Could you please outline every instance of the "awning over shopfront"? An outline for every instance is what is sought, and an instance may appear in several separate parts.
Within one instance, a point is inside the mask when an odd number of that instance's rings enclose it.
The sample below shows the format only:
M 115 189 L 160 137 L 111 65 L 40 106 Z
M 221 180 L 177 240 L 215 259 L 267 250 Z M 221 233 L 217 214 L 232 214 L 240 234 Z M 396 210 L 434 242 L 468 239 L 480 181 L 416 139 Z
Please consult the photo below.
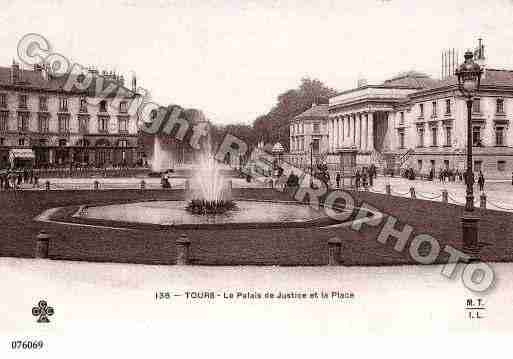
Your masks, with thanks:
M 35 155 L 33 150 L 31 149 L 11 149 L 9 152 L 9 159 L 11 162 L 16 159 L 27 160 L 33 160 L 35 159 Z

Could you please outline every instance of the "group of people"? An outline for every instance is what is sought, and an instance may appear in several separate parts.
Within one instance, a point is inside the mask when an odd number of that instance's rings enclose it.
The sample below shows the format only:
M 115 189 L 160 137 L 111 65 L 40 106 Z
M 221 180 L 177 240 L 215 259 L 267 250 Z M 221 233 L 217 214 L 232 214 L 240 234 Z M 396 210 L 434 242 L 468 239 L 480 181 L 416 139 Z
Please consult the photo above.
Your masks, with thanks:
M 372 187 L 373 185 L 374 179 L 377 178 L 377 172 L 376 168 L 373 164 L 369 167 L 364 167 L 360 169 L 357 169 L 355 173 L 355 187 L 357 191 L 361 188 L 362 188 L 366 190 L 369 186 Z
M 39 179 L 37 174 L 31 169 L 27 169 L 23 170 L 7 170 L 0 174 L 0 190 L 19 189 L 23 183 L 27 184 L 31 184 L 35 187 L 37 187 L 39 183 Z

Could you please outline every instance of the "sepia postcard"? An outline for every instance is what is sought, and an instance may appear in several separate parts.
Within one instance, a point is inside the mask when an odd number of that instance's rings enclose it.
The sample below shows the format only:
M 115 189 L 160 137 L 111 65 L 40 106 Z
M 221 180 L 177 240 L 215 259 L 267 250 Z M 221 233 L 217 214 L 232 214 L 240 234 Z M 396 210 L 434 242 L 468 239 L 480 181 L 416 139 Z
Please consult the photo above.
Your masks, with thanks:
M 352 357 L 431 358 L 504 356 L 513 327 L 513 7 L 513 0 L 358 0 L 236 0 L 1 0 L 0 5 L 0 241 L 0 358 L 47 357 L 284 358 Z

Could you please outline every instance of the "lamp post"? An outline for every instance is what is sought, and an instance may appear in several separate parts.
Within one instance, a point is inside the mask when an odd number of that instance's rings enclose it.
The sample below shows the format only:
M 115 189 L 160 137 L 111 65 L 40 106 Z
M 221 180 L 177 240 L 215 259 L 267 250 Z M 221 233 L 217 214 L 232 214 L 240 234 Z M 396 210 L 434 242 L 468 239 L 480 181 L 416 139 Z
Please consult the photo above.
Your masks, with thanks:
M 470 50 L 465 53 L 465 60 L 455 72 L 458 80 L 458 87 L 463 96 L 466 98 L 467 110 L 467 158 L 466 185 L 466 197 L 465 212 L 462 218 L 463 234 L 464 247 L 475 247 L 478 242 L 478 224 L 479 218 L 472 215 L 474 208 L 474 197 L 473 190 L 474 178 L 473 173 L 472 144 L 472 108 L 473 102 L 472 98 L 477 91 L 479 91 L 481 77 L 483 72 L 482 68 L 478 64 L 473 61 L 473 54 Z

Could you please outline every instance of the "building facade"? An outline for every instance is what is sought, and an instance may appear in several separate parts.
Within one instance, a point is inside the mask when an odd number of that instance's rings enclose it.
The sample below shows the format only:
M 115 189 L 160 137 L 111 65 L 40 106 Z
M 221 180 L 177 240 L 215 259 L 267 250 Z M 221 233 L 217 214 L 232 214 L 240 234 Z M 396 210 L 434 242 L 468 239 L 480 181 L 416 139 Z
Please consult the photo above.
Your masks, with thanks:
M 24 69 L 14 62 L 11 67 L 0 67 L 0 167 L 21 166 L 28 160 L 36 167 L 80 165 L 99 167 L 120 165 L 131 166 L 140 161 L 138 151 L 138 126 L 137 115 L 128 113 L 131 103 L 139 96 L 135 90 L 135 81 L 132 90 L 124 87 L 124 77 L 104 72 L 100 75 L 97 70 L 91 69 L 86 73 L 79 76 L 79 80 L 92 79 L 85 90 L 74 86 L 68 89 L 65 77 L 53 77 L 43 66 L 36 66 L 31 70 Z M 110 86 L 114 91 L 106 91 Z
M 286 158 L 287 161 L 301 168 L 309 167 L 311 159 L 316 163 L 321 160 L 327 154 L 329 140 L 327 128 L 329 113 L 327 104 L 317 104 L 313 103 L 311 108 L 297 116 L 291 121 L 289 130 L 290 138 L 290 145 L 289 143 L 290 152 Z
M 344 91 L 329 99 L 329 116 L 327 120 L 328 140 L 327 153 L 332 154 L 352 148 L 357 150 L 357 165 L 364 166 L 374 163 L 386 168 L 392 165 L 414 168 L 419 173 L 426 174 L 433 168 L 437 171 L 444 169 L 457 169 L 463 172 L 466 168 L 467 120 L 466 98 L 461 96 L 455 76 L 448 76 L 442 80 L 434 79 L 422 73 L 411 71 L 399 75 L 378 85 L 365 85 Z M 485 67 L 484 48 L 481 44 L 476 51 L 476 60 L 484 69 L 479 92 L 475 95 L 472 112 L 472 132 L 474 171 L 483 171 L 488 178 L 509 178 L 513 170 L 513 115 L 513 71 Z

